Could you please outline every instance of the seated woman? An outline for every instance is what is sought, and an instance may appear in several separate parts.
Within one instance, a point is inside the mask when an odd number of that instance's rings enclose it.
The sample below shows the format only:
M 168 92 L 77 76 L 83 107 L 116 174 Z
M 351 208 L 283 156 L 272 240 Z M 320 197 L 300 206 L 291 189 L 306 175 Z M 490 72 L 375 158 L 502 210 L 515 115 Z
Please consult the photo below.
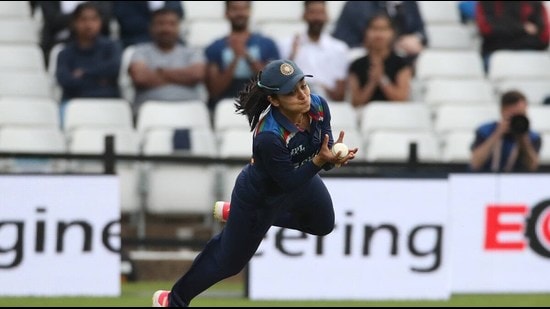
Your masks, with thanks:
M 61 109 L 61 117 L 63 117 L 63 111 L 67 102 L 74 98 L 120 98 L 118 83 L 118 77 L 122 51 L 120 44 L 106 37 L 102 36 L 101 32 L 102 22 L 99 9 L 93 3 L 85 2 L 78 6 L 71 17 L 71 24 L 72 36 L 58 56 L 56 71 L 57 81 L 62 88 Z
M 394 41 L 396 33 L 389 16 L 384 13 L 373 16 L 367 25 L 364 35 L 364 45 L 368 52 L 367 55 L 356 60 L 351 64 L 349 69 L 348 80 L 351 96 L 351 101 L 354 107 L 362 107 L 372 101 L 407 101 L 409 98 L 413 73 L 413 68 L 410 62 L 406 57 L 398 55 L 394 49 Z

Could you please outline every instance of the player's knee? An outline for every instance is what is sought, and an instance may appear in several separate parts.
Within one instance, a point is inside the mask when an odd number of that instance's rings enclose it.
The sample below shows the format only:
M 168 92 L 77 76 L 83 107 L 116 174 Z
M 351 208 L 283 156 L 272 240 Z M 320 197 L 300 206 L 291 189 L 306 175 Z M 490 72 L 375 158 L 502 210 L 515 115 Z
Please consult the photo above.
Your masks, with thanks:
M 325 236 L 331 233 L 334 229 L 334 222 L 330 222 L 332 223 L 328 223 L 321 225 L 317 226 L 314 230 L 312 234 L 316 235 L 317 236 Z
M 327 225 L 321 232 L 319 235 L 320 236 L 324 236 L 330 234 L 334 229 L 334 223 Z

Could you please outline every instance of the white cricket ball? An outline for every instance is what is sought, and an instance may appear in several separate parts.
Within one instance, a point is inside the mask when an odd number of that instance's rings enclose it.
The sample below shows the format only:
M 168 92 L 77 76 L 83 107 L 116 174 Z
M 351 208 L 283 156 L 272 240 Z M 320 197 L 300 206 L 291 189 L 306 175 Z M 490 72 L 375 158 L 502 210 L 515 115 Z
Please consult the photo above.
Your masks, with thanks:
M 349 150 L 347 146 L 343 143 L 337 143 L 332 146 L 332 152 L 335 156 L 340 152 L 339 160 L 340 159 L 345 158 L 348 154 Z

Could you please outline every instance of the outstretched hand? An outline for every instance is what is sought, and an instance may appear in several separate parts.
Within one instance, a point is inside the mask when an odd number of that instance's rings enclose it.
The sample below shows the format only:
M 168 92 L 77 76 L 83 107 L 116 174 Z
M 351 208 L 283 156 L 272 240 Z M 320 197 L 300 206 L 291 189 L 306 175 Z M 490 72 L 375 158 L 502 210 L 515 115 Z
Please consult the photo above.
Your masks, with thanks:
M 357 147 L 353 148 L 349 148 L 349 151 L 347 156 L 341 159 L 338 159 L 340 152 L 337 153 L 335 157 L 338 161 L 335 163 L 337 166 L 346 165 L 350 162 L 349 161 L 354 159 L 358 149 Z M 340 131 L 339 136 L 336 142 L 337 143 L 343 143 L 344 141 L 344 137 L 345 133 L 344 131 Z
M 325 134 L 319 153 L 314 157 L 313 162 L 318 166 L 322 166 L 327 163 L 331 163 L 337 166 L 346 165 L 350 162 L 349 161 L 354 159 L 357 152 L 359 148 L 350 148 L 348 154 L 343 158 L 338 158 L 339 153 L 333 154 L 331 150 L 328 145 L 329 139 L 329 135 Z M 343 143 L 345 133 L 341 130 L 336 143 Z

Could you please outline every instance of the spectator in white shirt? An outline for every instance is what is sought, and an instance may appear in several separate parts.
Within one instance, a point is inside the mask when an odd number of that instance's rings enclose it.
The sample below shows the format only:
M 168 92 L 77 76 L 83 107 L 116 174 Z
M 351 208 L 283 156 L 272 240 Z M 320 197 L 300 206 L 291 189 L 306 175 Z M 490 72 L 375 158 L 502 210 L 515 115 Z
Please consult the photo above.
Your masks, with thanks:
M 324 31 L 328 18 L 326 5 L 326 1 L 304 1 L 304 8 L 303 19 L 307 24 L 307 29 L 306 33 L 299 33 L 293 36 L 283 39 L 278 42 L 280 52 L 282 57 L 293 60 L 296 64 L 306 72 L 311 73 L 314 77 L 308 81 L 312 92 L 319 94 L 333 101 L 343 101 L 345 98 L 346 84 L 348 65 L 348 46 L 343 41 L 336 39 Z

